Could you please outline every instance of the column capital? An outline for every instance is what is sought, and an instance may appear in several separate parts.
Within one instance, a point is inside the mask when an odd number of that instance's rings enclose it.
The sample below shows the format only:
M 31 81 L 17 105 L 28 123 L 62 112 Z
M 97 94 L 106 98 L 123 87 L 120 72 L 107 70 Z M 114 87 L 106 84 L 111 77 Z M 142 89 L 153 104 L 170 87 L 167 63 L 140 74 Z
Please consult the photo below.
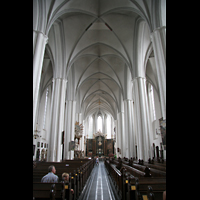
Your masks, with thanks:
M 134 101 L 131 99 L 124 99 L 124 101 Z
M 161 26 L 163 27 L 158 27 L 154 29 L 150 35 L 151 40 L 152 40 L 155 33 L 159 32 L 159 33 L 164 29 L 166 29 L 166 26 Z
M 48 40 L 48 36 L 46 35 L 41 31 L 35 30 L 33 28 L 33 32 L 37 33 L 41 33 L 44 37 L 46 40 L 46 44 Z
M 56 78 L 52 78 L 52 82 L 56 81 L 54 80 L 58 80 L 65 81 L 67 84 L 68 80 L 63 78 L 58 77 Z
M 161 31 L 162 29 L 166 29 L 166 26 L 161 26 L 163 27 L 158 27 L 153 30 L 151 34 L 157 31 Z
M 123 114 L 125 113 L 121 111 L 116 114 Z
M 132 84 L 135 80 L 140 78 L 143 79 L 147 80 L 146 77 L 135 77 L 131 80 Z

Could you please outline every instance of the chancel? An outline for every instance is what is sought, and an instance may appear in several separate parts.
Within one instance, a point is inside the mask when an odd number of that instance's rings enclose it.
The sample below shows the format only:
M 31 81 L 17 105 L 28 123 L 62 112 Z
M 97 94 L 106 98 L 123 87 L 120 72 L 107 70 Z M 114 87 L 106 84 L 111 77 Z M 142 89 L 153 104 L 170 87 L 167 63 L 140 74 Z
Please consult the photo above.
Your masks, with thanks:
M 71 173 L 69 177 L 70 183 L 75 192 L 70 198 L 91 199 L 98 199 L 106 195 L 113 199 L 127 199 L 134 195 L 152 195 L 153 191 L 156 199 L 160 199 L 165 188 L 166 158 L 166 0 L 49 0 L 33 0 L 33 157 L 36 182 L 40 181 L 40 175 L 44 176 L 49 165 L 55 165 L 60 182 L 62 178 L 62 173 Z M 107 190 L 103 193 L 99 190 L 95 190 L 101 182 L 107 186 Z M 62 183 L 55 188 L 51 185 L 43 188 L 52 187 L 52 191 L 59 187 L 63 197 Z M 100 163 L 97 168 L 94 161 L 98 156 Z M 153 183 L 152 188 L 145 188 L 147 183 Z M 100 175 L 95 178 L 94 173 Z M 128 181 L 127 186 L 122 185 Z M 159 183 L 164 186 L 159 188 Z M 112 187 L 113 183 L 118 187 Z M 54 197 L 54 191 L 50 196 Z

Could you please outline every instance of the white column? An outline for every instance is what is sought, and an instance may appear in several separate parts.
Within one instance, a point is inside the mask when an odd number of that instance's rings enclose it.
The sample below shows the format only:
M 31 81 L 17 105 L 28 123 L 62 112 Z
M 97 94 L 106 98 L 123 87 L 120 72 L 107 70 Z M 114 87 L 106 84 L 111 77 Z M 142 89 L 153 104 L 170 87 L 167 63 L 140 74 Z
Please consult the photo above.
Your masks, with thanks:
M 95 119 L 95 115 L 92 115 L 93 123 L 93 125 L 92 134 L 96 133 L 96 126 Z M 88 128 L 87 130 L 89 130 Z
M 49 127 L 48 129 L 50 133 L 51 133 L 52 120 L 53 112 L 54 98 L 55 83 L 55 79 L 53 77 L 52 82 L 52 88 L 51 99 L 51 103 L 50 112 Z M 50 148 L 51 138 L 52 140 L 51 135 L 51 134 L 49 134 L 48 141 L 48 150 L 47 159 L 48 163 L 50 160 L 50 156 L 51 152 Z
M 138 159 L 143 159 L 143 148 L 144 150 L 143 144 L 143 140 L 141 126 L 141 122 L 140 118 L 141 120 L 140 107 L 140 101 L 139 97 L 138 84 L 137 79 L 135 79 L 131 82 L 133 82 L 133 86 L 135 105 L 135 117 L 136 121 L 135 125 L 136 133 L 137 143 L 137 147 Z
M 145 107 L 146 115 L 147 123 L 147 127 L 148 131 L 147 134 L 148 142 L 147 140 L 148 146 L 148 158 L 152 158 L 151 159 L 153 158 L 152 148 L 151 144 L 152 146 L 153 140 L 153 133 L 152 122 L 151 117 L 149 104 L 148 97 L 147 89 L 147 85 L 145 82 L 144 87 L 144 95 Z
M 65 101 L 66 89 L 66 85 L 67 81 L 64 79 L 56 78 L 55 80 L 54 78 L 53 86 L 52 101 L 51 110 L 52 108 L 51 115 L 52 113 L 51 122 L 50 136 L 49 149 L 49 161 L 53 161 L 59 162 L 61 159 L 61 138 L 64 125 L 64 115 Z
M 129 142 L 130 138 L 129 137 L 130 133 L 129 118 L 128 103 L 129 100 L 124 100 L 124 132 L 126 143 L 125 150 L 125 154 L 124 156 L 128 158 L 129 158 L 129 154 L 130 140 Z
M 74 151 L 69 151 L 69 142 L 74 141 L 75 123 L 75 117 L 76 101 L 66 101 L 65 118 L 65 124 L 64 128 L 65 133 L 64 150 L 64 159 L 73 159 L 74 157 Z
M 35 49 L 33 57 L 33 129 L 34 131 L 35 125 L 36 115 L 38 99 L 39 91 L 41 76 L 42 67 L 43 61 L 44 56 L 45 46 L 47 42 L 48 38 L 47 36 L 40 32 L 35 33 L 34 31 L 33 33 L 35 38 L 37 37 L 35 44 Z M 37 36 L 34 35 L 38 34 L 37 35 Z
M 121 148 L 119 144 L 119 139 L 120 141 L 118 133 L 118 120 L 115 120 L 115 125 L 116 129 L 115 127 L 116 141 L 116 152 L 117 158 L 121 155 L 119 154 L 121 153 L 117 152 L 117 148 Z
M 166 48 L 166 27 L 162 27 L 154 30 L 151 34 L 151 38 L 153 46 L 155 58 L 156 68 L 157 75 L 159 88 L 160 97 L 161 105 L 161 110 L 163 118 L 164 119 L 166 119 L 166 58 L 165 54 Z
M 103 133 L 107 134 L 107 116 L 106 114 L 106 118 L 104 114 L 104 118 L 103 123 L 104 121 L 103 126 L 104 128 Z
M 70 136 L 71 132 L 70 134 L 71 119 L 70 121 L 71 117 L 72 101 L 66 101 L 65 116 L 65 123 L 64 132 L 65 134 L 64 139 L 65 137 L 64 146 L 64 159 L 70 159 L 70 153 L 69 148 Z
M 123 112 L 119 112 L 117 115 L 118 123 L 118 136 L 119 140 L 117 141 L 119 141 L 119 145 L 121 148 L 121 156 L 119 157 L 123 157 L 126 156 L 126 140 L 124 130 L 124 114 Z
M 130 105 L 131 111 L 131 117 L 132 121 L 131 119 L 132 133 L 132 143 L 130 156 L 133 157 L 137 158 L 136 157 L 136 147 L 135 149 L 136 142 L 136 138 L 135 123 L 135 119 L 133 107 L 133 101 L 129 102 L 132 104 Z
M 94 118 L 95 128 L 95 134 L 98 130 L 97 123 L 97 115 L 96 113 Z M 93 134 L 94 134 L 94 133 L 93 132 Z
M 74 141 L 75 131 L 75 120 L 76 106 L 76 101 L 72 101 L 72 115 L 71 124 L 72 122 L 71 131 L 71 139 L 70 137 L 71 141 Z M 74 150 L 72 150 L 71 153 L 71 158 L 69 159 L 74 159 Z
M 114 138 L 114 120 L 112 116 L 111 117 L 111 138 Z
M 137 111 L 135 107 L 136 103 L 134 101 L 133 108 L 133 122 L 132 126 L 133 124 L 134 137 L 135 141 L 134 148 L 135 152 L 134 150 L 135 154 L 134 158 L 135 157 L 136 158 L 137 157 L 138 159 L 138 136 L 137 132 L 138 134 L 137 127 L 138 129 L 137 122 L 137 115 L 136 111 Z M 137 146 L 137 156 L 136 153 L 136 144 Z
M 102 131 L 101 129 L 102 133 L 105 133 L 105 116 L 106 115 L 102 114 Z
M 126 157 L 130 158 L 133 157 L 134 153 L 133 152 L 135 151 L 134 146 L 135 144 L 133 132 L 133 126 L 132 128 L 133 120 L 132 113 L 133 101 L 129 99 L 125 100 L 124 99 L 125 118 L 125 133 L 127 141 L 128 141 L 126 145 Z
M 120 148 L 121 150 L 121 136 L 119 132 L 119 120 L 116 120 L 116 136 L 117 148 Z M 122 157 L 120 153 L 121 152 L 118 152 L 117 157 Z
M 136 107 L 135 105 L 136 111 L 136 118 L 137 124 L 136 122 L 137 128 L 137 137 L 138 155 L 138 159 L 142 159 L 146 161 L 147 161 L 150 156 L 151 158 L 150 143 L 150 134 L 152 134 L 149 123 L 149 111 L 147 99 L 146 89 L 146 83 L 145 78 L 139 77 L 138 77 L 133 80 L 134 92 L 134 96 Z
M 86 142 L 87 140 L 89 135 L 88 134 L 89 127 L 88 124 L 88 118 L 90 117 L 86 117 L 85 122 L 85 130 Z M 86 143 L 84 146 L 84 156 L 86 156 Z
M 84 142 L 85 130 L 86 126 L 85 128 L 85 120 L 82 121 L 83 127 L 83 135 L 81 139 L 81 151 L 84 151 Z
M 88 117 L 87 117 L 83 120 L 84 124 L 84 130 L 83 130 L 86 137 L 87 137 L 88 132 L 89 128 L 87 125 L 88 121 Z M 87 129 L 87 127 L 88 127 L 88 128 Z M 93 129 L 93 128 L 92 127 L 92 129 Z

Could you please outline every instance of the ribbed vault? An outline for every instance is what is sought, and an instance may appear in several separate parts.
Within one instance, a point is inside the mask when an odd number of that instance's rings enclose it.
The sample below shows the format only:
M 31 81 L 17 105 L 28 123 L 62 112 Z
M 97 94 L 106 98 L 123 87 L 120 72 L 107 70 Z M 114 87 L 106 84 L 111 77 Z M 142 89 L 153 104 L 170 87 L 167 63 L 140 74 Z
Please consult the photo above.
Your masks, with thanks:
M 51 54 L 51 58 L 54 78 L 60 77 L 68 80 L 69 92 L 73 88 L 76 93 L 68 92 L 67 99 L 74 99 L 77 103 L 77 113 L 82 113 L 84 118 L 96 112 L 100 109 L 105 113 L 108 113 L 116 119 L 117 112 L 121 111 L 121 102 L 129 97 L 131 88 L 129 84 L 137 72 L 136 65 L 137 53 L 136 51 L 138 43 L 138 28 L 141 21 L 145 23 L 150 32 L 158 22 L 154 17 L 151 9 L 154 1 L 123 0 L 115 0 L 114 4 L 112 0 L 89 0 L 85 1 L 79 0 L 74 1 L 64 0 L 59 1 L 47 1 L 45 6 L 39 3 L 37 13 L 46 6 L 48 12 L 43 17 L 44 21 L 38 21 L 34 19 L 34 27 L 40 27 L 40 30 L 48 35 L 48 50 Z M 96 104 L 100 99 L 101 105 Z

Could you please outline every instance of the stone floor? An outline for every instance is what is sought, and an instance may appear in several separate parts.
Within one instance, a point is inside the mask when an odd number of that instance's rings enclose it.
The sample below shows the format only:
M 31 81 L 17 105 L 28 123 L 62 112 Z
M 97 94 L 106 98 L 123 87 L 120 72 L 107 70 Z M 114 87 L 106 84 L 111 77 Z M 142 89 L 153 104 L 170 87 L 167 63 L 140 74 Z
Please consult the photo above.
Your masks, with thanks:
M 103 161 L 100 161 L 98 166 L 96 164 L 91 173 L 91 175 L 90 179 L 87 184 L 88 184 L 87 188 L 85 192 L 84 199 L 87 200 L 115 200 L 115 198 L 111 188 L 108 175 Z

